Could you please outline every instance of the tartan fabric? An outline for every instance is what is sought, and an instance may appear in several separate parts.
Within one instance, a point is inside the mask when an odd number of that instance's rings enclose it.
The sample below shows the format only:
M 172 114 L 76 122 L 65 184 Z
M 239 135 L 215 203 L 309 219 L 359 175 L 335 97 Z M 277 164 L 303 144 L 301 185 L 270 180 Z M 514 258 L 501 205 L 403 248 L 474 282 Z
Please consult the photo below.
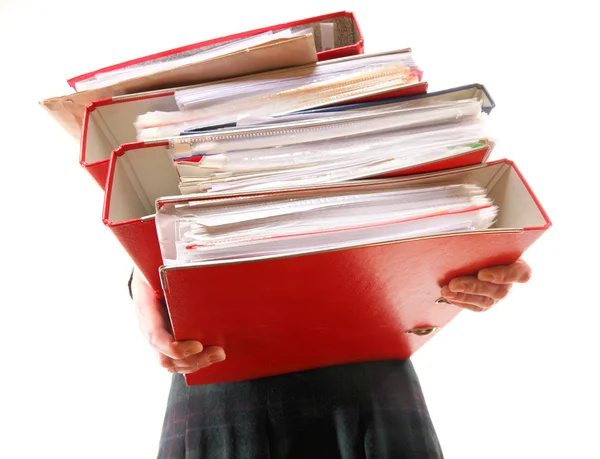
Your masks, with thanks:
M 254 380 L 223 384 L 187 387 L 182 374 L 173 376 L 158 454 L 158 459 L 389 459 L 437 459 L 443 456 L 414 368 L 410 361 L 380 361 L 337 366 Z

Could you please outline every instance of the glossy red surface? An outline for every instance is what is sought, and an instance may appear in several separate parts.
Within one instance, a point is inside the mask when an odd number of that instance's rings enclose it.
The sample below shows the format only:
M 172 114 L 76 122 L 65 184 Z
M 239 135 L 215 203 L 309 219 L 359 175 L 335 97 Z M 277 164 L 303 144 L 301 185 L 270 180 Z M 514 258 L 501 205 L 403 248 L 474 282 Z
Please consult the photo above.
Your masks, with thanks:
M 439 237 L 256 262 L 206 267 L 171 269 L 164 270 L 165 294 L 176 340 L 195 339 L 206 345 L 223 345 L 227 355 L 226 361 L 186 376 L 187 383 L 193 385 L 249 379 L 329 365 L 368 360 L 408 358 L 436 334 L 417 336 L 406 331 L 420 327 L 444 327 L 460 312 L 459 307 L 436 303 L 442 286 L 457 275 L 473 274 L 483 267 L 515 261 L 545 231 L 541 229 L 514 233 L 476 234 Z

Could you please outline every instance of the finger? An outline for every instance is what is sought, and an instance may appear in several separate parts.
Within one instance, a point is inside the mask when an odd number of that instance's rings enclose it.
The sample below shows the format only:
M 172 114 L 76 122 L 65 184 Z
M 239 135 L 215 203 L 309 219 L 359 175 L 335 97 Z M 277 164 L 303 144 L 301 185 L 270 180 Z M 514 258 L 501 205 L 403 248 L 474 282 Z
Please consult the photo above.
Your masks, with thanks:
M 188 357 L 180 359 L 172 359 L 174 364 L 180 367 L 193 367 L 199 365 L 208 359 L 209 361 L 218 360 L 224 356 L 225 354 L 224 350 L 220 347 L 216 346 L 206 346 L 202 352 Z
M 489 308 L 483 308 L 473 304 L 469 303 L 464 303 L 454 300 L 448 300 L 451 304 L 464 309 L 470 310 L 474 312 L 483 312 L 487 310 Z
M 457 293 L 463 293 L 490 297 L 496 300 L 504 299 L 510 292 L 512 285 L 510 284 L 496 284 L 489 282 L 480 281 L 475 276 L 465 276 L 453 279 L 444 291 L 448 294 Z M 445 296 L 444 293 L 441 294 Z
M 187 373 L 191 373 L 197 371 L 202 368 L 225 360 L 225 353 L 222 348 L 215 346 L 208 346 L 202 353 L 189 357 L 181 359 L 174 359 L 162 353 L 157 353 L 161 366 L 170 372 Z
M 172 359 L 169 357 L 165 355 L 158 352 L 157 351 L 158 358 L 161 366 L 165 369 L 171 373 L 176 373 L 176 368 Z
M 196 341 L 174 341 L 173 337 L 166 329 L 161 326 L 157 326 L 146 331 L 148 341 L 155 350 L 173 359 L 182 359 L 202 352 L 203 348 L 202 344 Z
M 519 283 L 525 283 L 530 280 L 532 273 L 531 267 L 524 260 L 519 260 L 511 265 L 500 265 L 482 269 L 478 274 L 478 279 L 482 281 L 496 283 L 496 284 Z
M 204 351 L 199 354 L 189 358 L 180 360 L 172 360 L 176 372 L 184 374 L 194 373 L 195 372 L 210 365 L 224 361 L 226 357 L 224 350 L 222 348 L 214 346 L 207 346 Z
M 498 300 L 488 296 L 468 294 L 466 293 L 457 293 L 451 292 L 446 286 L 442 290 L 442 296 L 452 303 L 455 302 L 466 304 L 470 304 L 479 307 L 477 308 L 487 309 L 493 306 Z
M 173 341 L 170 345 L 170 353 L 173 358 L 178 359 L 184 359 L 188 357 L 198 355 L 203 351 L 204 347 L 200 342 L 192 340 L 188 340 L 186 341 Z

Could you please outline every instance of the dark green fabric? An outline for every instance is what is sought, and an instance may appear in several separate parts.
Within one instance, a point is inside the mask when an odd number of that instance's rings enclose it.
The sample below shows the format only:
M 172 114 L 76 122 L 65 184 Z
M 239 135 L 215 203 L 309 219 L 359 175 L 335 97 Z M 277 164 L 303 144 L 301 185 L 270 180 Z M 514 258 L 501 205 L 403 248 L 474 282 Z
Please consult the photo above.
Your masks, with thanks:
M 437 437 L 430 419 L 417 376 L 410 361 L 382 361 L 337 366 L 254 380 L 225 384 L 187 387 L 182 375 L 174 375 L 166 413 L 158 457 L 162 459 L 372 459 L 431 459 L 443 457 Z

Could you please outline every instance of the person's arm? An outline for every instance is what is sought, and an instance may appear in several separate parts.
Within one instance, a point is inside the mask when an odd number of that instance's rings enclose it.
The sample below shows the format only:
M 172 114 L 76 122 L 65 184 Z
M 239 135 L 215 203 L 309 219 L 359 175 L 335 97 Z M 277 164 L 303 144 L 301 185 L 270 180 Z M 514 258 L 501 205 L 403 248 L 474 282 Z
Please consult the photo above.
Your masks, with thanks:
M 201 343 L 196 341 L 175 341 L 168 326 L 169 323 L 165 303 L 147 283 L 143 277 L 137 270 L 133 269 L 128 282 L 128 289 L 136 310 L 140 327 L 144 336 L 157 353 L 160 363 L 164 368 L 173 373 L 193 373 L 214 363 L 220 362 L 225 359 L 225 354 L 222 348 L 214 346 L 203 347 Z
M 477 312 L 486 311 L 508 295 L 514 283 L 527 283 L 532 276 L 532 269 L 525 261 L 519 260 L 513 264 L 493 266 L 480 270 L 476 276 L 466 276 L 458 277 L 450 281 L 448 285 L 442 288 L 441 294 L 448 302 L 457 306 Z

